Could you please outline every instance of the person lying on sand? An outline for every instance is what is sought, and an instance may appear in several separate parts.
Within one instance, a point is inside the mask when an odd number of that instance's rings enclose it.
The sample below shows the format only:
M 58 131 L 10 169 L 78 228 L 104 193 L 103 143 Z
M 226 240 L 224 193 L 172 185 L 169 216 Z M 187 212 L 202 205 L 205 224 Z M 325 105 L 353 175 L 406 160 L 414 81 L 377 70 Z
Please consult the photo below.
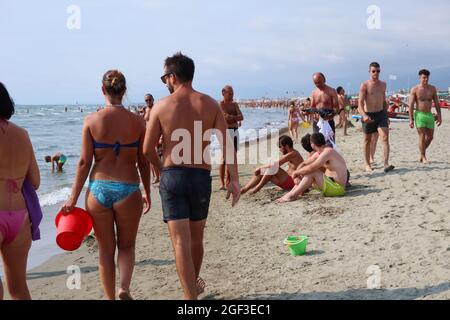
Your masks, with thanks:
M 326 197 L 335 197 L 344 196 L 346 192 L 346 186 L 348 182 L 348 172 L 346 163 L 342 156 L 331 147 L 326 145 L 324 136 L 320 133 L 316 133 L 311 136 L 311 146 L 318 154 L 317 158 L 311 163 L 305 166 L 302 166 L 293 173 L 294 180 L 298 178 L 302 177 L 300 183 L 293 188 L 290 192 L 278 200 L 278 203 L 282 203 L 294 201 L 307 190 L 312 187 L 322 192 L 322 195 Z M 325 173 L 320 169 L 323 167 L 325 168 Z
M 299 165 L 304 161 L 301 155 L 293 146 L 293 140 L 285 135 L 279 138 L 279 144 L 278 144 L 280 151 L 283 155 L 278 162 L 265 165 L 256 169 L 253 178 L 249 181 L 245 187 L 241 189 L 241 194 L 244 194 L 250 191 L 250 194 L 257 194 L 269 181 L 286 191 L 289 191 L 293 189 L 295 185 L 292 175 Z M 288 163 L 288 170 L 286 171 L 281 168 L 282 165 Z

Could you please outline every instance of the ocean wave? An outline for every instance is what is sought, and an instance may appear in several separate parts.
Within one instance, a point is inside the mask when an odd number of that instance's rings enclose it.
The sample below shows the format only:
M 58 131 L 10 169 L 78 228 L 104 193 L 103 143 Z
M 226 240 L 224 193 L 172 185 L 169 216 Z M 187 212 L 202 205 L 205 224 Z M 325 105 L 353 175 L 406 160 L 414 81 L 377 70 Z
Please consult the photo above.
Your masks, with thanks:
M 62 202 L 67 200 L 69 197 L 71 193 L 71 188 L 66 187 L 59 190 L 54 191 L 50 193 L 39 196 L 40 204 L 42 207 L 55 205 Z

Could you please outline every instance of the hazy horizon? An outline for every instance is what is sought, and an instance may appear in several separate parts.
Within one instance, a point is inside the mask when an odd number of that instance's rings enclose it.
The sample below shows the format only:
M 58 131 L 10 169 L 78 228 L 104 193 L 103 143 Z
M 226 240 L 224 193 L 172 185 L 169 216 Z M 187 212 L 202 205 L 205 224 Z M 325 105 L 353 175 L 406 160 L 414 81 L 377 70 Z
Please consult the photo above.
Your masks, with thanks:
M 288 0 L 281 2 L 248 0 L 244 3 L 233 0 L 223 3 L 214 3 L 198 0 L 187 2 L 172 0 L 135 0 L 125 4 L 117 0 L 36 1 L 27 0 L 21 1 L 3 0 L 0 4 L 0 35 L 4 44 L 0 54 L 0 81 L 4 83 L 18 105 L 43 105 L 102 104 L 101 77 L 106 70 L 117 68 L 125 74 L 128 84 L 127 103 L 141 104 L 145 93 L 152 93 L 157 100 L 169 93 L 159 79 L 163 72 L 163 62 L 166 57 L 180 51 L 193 58 L 196 64 L 195 88 L 219 100 L 223 85 L 230 84 L 234 87 L 237 99 L 268 97 L 308 96 L 314 88 L 311 78 L 312 73 L 319 71 L 326 73 L 329 86 L 343 86 L 348 93 L 357 93 L 360 83 L 368 78 L 368 63 L 378 61 L 382 67 L 382 80 L 388 82 L 390 90 L 405 89 L 418 83 L 417 72 L 425 67 L 432 72 L 430 83 L 446 91 L 450 86 L 450 20 L 448 16 L 450 4 L 442 0 L 422 2 L 401 0 L 394 2 L 381 0 L 376 3 L 379 12 L 371 10 L 372 1 L 348 0 L 345 4 L 322 0 L 310 3 Z M 397 75 L 397 80 L 389 80 L 389 75 Z

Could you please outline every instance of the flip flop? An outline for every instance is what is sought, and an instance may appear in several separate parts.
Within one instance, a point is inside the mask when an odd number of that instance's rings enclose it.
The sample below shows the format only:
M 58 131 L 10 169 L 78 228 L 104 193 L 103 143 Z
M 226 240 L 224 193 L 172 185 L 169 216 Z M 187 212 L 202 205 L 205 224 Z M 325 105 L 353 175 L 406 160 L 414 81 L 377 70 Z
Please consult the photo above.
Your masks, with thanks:
M 394 166 L 390 165 L 390 166 L 385 168 L 384 171 L 384 173 L 387 173 L 394 170 L 396 168 Z

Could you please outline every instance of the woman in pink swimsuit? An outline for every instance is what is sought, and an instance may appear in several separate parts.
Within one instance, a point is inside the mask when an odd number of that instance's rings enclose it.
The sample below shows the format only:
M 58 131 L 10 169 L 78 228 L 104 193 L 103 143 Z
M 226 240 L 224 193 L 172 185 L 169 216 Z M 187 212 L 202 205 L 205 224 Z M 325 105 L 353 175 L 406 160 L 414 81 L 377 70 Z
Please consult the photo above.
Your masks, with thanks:
M 31 299 L 26 280 L 26 274 L 27 260 L 32 238 L 29 218 L 24 199 L 21 191 L 24 180 L 28 179 L 35 188 L 39 188 L 40 180 L 40 175 L 36 160 L 28 134 L 25 130 L 8 121 L 14 113 L 14 104 L 4 85 L 0 82 L 0 201 L 0 251 L 3 262 L 3 268 L 10 297 L 15 300 L 27 300 Z M 3 288 L 0 280 L 0 300 L 3 300 Z
M 299 136 L 298 131 L 298 129 L 301 118 L 300 112 L 296 105 L 294 101 L 292 101 L 289 108 L 288 113 L 288 125 L 290 134 L 295 143 L 298 143 Z

